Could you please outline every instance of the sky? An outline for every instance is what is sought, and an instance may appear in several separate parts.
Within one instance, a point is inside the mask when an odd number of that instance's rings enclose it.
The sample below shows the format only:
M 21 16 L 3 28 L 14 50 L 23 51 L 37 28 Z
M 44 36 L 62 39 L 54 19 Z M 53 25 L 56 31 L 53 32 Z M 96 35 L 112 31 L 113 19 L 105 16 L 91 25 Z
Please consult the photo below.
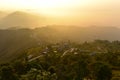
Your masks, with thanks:
M 80 25 L 80 24 L 88 26 L 86 25 L 90 25 L 111 26 L 120 26 L 120 0 L 0 0 L 0 10 L 18 10 L 34 12 L 46 15 L 46 16 L 50 16 L 62 18 L 60 19 L 65 22 L 60 22 L 65 24 L 67 23 Z M 64 17 L 64 21 L 63 19 Z

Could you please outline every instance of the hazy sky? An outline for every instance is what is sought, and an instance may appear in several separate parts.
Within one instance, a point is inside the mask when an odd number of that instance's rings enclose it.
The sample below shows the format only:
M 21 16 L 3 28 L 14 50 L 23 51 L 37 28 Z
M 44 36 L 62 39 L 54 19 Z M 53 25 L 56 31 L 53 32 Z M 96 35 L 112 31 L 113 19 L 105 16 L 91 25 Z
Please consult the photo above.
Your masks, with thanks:
M 34 12 L 40 13 L 49 16 L 59 16 L 59 17 L 63 16 L 66 24 L 66 20 L 75 24 L 90 25 L 101 25 L 110 26 L 108 25 L 115 26 L 120 26 L 120 0 L 0 0 L 0 9 L 3 10 L 22 10 Z

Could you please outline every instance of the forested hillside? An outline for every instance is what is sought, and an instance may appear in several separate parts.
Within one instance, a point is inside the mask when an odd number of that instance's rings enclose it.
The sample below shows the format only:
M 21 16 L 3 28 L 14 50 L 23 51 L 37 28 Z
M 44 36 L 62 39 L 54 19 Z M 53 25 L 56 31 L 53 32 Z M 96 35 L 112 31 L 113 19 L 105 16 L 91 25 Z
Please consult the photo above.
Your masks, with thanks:
M 100 39 L 101 40 L 110 40 L 108 41 L 120 40 L 120 30 L 119 28 L 111 27 L 85 27 L 87 28 L 80 27 L 64 26 L 60 25 L 62 26 L 48 26 L 39 28 L 31 29 L 24 28 L 24 29 L 11 28 L 9 29 L 0 30 L 0 62 L 6 62 L 10 60 L 14 59 L 22 53 L 20 52 L 26 49 L 40 45 L 43 45 L 47 43 L 57 43 L 62 42 L 69 41 L 77 43 L 82 43 L 86 41 L 90 42 L 94 40 Z
M 113 41 L 111 42 L 107 40 L 96 40 L 92 42 L 76 43 L 68 41 L 67 42 L 51 43 L 47 43 L 43 45 L 39 45 L 34 47 L 32 47 L 21 52 L 21 55 L 15 59 L 9 62 L 0 64 L 0 80 L 44 80 L 88 80 L 119 80 L 120 78 L 120 41 Z

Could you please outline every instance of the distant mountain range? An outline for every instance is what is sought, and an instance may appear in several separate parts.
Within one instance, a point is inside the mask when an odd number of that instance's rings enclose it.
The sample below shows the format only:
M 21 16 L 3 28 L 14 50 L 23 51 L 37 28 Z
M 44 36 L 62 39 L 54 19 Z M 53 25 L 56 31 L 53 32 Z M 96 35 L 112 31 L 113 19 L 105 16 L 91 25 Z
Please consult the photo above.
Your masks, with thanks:
M 74 27 L 68 26 L 45 26 L 47 27 L 43 27 L 34 29 L 18 29 L 14 28 L 8 29 L 0 30 L 0 61 L 8 61 L 12 59 L 21 54 L 21 50 L 22 51 L 31 47 L 37 46 L 45 43 L 46 42 L 53 43 L 62 41 L 66 41 L 70 40 L 72 42 L 79 42 L 90 41 L 98 39 L 114 41 L 112 40 L 120 40 L 120 29 L 115 27 L 78 27 L 72 26 Z
M 13 27 L 22 28 L 27 28 L 38 27 L 44 24 L 45 22 L 45 17 L 36 15 L 31 13 L 24 12 L 20 11 L 16 11 L 8 14 L 3 13 L 5 12 L 0 12 L 0 28 L 4 29 Z

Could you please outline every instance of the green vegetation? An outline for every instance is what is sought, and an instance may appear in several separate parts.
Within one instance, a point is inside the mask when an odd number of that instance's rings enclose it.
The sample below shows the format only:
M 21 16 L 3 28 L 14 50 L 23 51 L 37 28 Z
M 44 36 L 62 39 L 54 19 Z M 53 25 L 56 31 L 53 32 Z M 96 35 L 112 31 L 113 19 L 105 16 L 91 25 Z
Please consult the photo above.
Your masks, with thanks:
M 68 42 L 52 43 L 47 43 L 43 45 L 39 45 L 20 52 L 22 52 L 20 56 L 13 60 L 7 63 L 4 63 L 0 65 L 0 80 L 44 80 L 120 80 L 120 41 L 112 41 L 112 42 L 105 40 L 96 40 L 92 42 L 85 42 L 81 44 L 77 43 L 73 43 L 69 41 Z

